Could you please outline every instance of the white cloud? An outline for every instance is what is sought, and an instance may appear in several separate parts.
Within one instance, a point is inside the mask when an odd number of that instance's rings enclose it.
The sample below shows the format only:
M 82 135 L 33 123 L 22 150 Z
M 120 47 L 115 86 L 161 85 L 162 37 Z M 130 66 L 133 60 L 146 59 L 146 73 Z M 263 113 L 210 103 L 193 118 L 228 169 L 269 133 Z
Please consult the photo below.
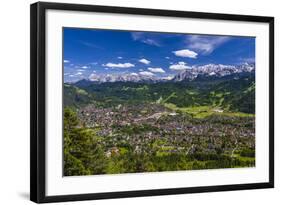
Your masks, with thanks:
M 162 68 L 158 67 L 160 68 L 153 68 L 149 67 L 148 70 L 154 73 L 165 73 L 165 72 Z
M 90 67 L 88 66 L 83 66 L 80 68 L 84 69 L 88 69 Z
M 120 56 L 116 57 L 119 59 L 123 59 L 124 58 Z
M 174 76 L 172 75 L 170 76 L 166 76 L 161 79 L 167 80 L 170 80 L 174 78 Z
M 184 50 L 173 51 L 173 53 L 177 56 L 181 57 L 196 58 L 198 54 L 195 52 L 188 49 L 182 49 Z
M 251 58 L 239 58 L 240 61 L 246 63 L 255 63 L 255 58 L 253 57 Z
M 135 39 L 135 41 L 141 39 L 143 36 L 143 32 L 132 32 L 131 35 L 134 41 Z
M 171 58 L 167 56 L 164 58 L 169 59 Z
M 134 73 L 130 73 L 130 75 L 134 76 L 138 76 L 138 74 L 133 72 Z
M 156 40 L 156 36 L 148 33 L 140 32 L 132 32 L 131 35 L 134 41 L 139 41 L 148 45 L 156 46 L 160 47 L 161 46 L 157 39 Z
M 169 67 L 171 70 L 179 71 L 189 69 L 191 69 L 191 67 L 186 65 L 186 63 L 184 62 L 179 62 L 176 64 L 174 64 Z
M 85 70 L 81 69 L 76 70 L 80 72 L 85 72 Z
M 78 72 L 74 75 L 78 76 L 76 75 L 82 75 L 84 73 L 80 72 Z
M 135 65 L 130 63 L 106 63 L 108 64 L 103 64 L 104 67 L 117 68 L 126 68 L 135 67 Z
M 230 40 L 230 37 L 224 36 L 212 36 L 196 35 L 192 35 L 186 39 L 188 48 L 193 49 L 206 55 L 211 53 L 218 47 L 229 40 Z
M 143 58 L 144 59 L 140 59 L 139 62 L 140 62 L 147 65 L 150 64 L 151 61 L 148 60 Z
M 69 63 L 71 61 L 67 60 L 64 60 L 64 63 Z
M 141 41 L 146 44 L 160 47 L 160 44 L 155 40 L 151 39 L 147 38 L 149 39 L 145 39 Z
M 98 80 L 99 76 L 97 74 L 93 73 L 91 74 L 90 74 L 88 78 L 92 81 L 94 81 Z
M 85 46 L 92 48 L 99 49 L 103 49 L 103 48 L 95 44 L 90 42 L 78 40 L 80 41 L 77 41 Z
M 149 76 L 150 77 L 154 75 L 152 72 L 144 71 L 140 72 L 139 73 L 139 74 L 145 76 Z

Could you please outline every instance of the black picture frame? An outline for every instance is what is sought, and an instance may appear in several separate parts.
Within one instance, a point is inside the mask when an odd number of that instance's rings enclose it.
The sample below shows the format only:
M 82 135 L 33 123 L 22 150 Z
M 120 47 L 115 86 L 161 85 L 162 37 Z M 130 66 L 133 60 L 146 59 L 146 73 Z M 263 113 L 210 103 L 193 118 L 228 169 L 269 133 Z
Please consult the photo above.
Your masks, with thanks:
M 69 201 L 107 199 L 113 198 L 134 197 L 162 195 L 181 194 L 204 192 L 211 192 L 252 189 L 269 188 L 274 188 L 274 18 L 272 17 L 210 13 L 194 12 L 135 8 L 117 7 L 76 4 L 55 3 L 39 2 L 31 5 L 30 10 L 30 65 L 30 143 L 30 200 L 39 203 Z M 214 186 L 209 186 L 186 188 L 175 188 L 152 190 L 125 191 L 120 192 L 96 193 L 68 195 L 52 196 L 46 196 L 46 192 L 45 187 L 46 183 L 45 178 L 46 174 L 45 163 L 46 140 L 45 115 L 46 111 L 45 74 L 45 47 L 46 49 L 45 41 L 46 11 L 47 9 L 61 10 L 95 12 L 109 13 L 132 14 L 158 16 L 204 19 L 256 22 L 269 23 L 269 108 L 269 181 L 261 183 L 237 184 Z

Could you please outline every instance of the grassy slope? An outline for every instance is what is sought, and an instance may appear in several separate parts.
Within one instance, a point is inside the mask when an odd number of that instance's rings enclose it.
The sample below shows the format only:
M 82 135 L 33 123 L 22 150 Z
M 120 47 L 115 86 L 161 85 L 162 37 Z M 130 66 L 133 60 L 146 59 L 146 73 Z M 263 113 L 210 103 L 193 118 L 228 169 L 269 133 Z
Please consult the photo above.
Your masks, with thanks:
M 220 115 L 238 117 L 253 117 L 254 115 L 255 114 L 251 114 L 239 112 L 226 111 L 219 108 L 220 107 L 212 106 L 193 106 L 181 108 L 171 103 L 165 103 L 164 105 L 168 108 L 173 110 L 176 111 L 186 113 L 192 115 L 192 117 L 197 118 L 204 118 L 213 115 Z

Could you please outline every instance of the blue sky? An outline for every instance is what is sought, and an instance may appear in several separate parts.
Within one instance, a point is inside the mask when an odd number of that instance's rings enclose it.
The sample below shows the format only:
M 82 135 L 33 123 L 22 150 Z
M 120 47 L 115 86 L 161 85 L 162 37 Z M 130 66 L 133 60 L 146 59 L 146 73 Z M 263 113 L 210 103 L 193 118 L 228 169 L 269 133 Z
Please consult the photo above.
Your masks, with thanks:
M 77 28 L 64 28 L 64 46 L 63 50 L 64 78 L 64 82 L 73 82 L 84 78 L 88 78 L 92 75 L 121 74 L 127 74 L 131 73 L 159 77 L 168 77 L 196 65 L 215 64 L 235 65 L 245 63 L 255 63 L 255 37 L 224 36 L 210 35 L 186 34 L 174 34 L 168 33 L 146 32 L 116 31 L 112 30 L 81 29 Z

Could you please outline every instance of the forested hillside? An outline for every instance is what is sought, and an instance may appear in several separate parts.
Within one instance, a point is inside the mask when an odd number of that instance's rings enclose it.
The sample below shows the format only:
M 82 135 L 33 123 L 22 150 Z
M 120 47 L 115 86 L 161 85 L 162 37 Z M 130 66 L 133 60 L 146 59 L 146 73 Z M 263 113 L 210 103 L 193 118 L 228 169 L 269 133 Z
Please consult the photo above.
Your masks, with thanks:
M 152 102 L 165 103 L 171 103 L 181 108 L 183 107 L 206 106 L 219 107 L 226 110 L 253 114 L 255 111 L 255 76 L 251 73 L 247 73 L 239 76 L 227 76 L 223 78 L 206 78 L 202 77 L 193 81 L 171 82 L 146 83 L 124 82 L 93 83 L 80 81 L 75 84 L 65 84 L 64 89 L 64 100 L 65 106 L 81 107 L 93 102 L 98 106 L 105 107 L 115 106 L 119 104 L 136 104 Z

